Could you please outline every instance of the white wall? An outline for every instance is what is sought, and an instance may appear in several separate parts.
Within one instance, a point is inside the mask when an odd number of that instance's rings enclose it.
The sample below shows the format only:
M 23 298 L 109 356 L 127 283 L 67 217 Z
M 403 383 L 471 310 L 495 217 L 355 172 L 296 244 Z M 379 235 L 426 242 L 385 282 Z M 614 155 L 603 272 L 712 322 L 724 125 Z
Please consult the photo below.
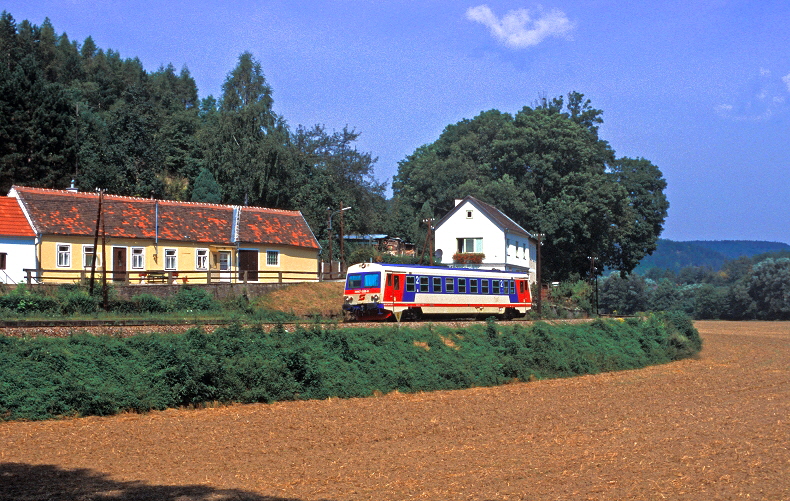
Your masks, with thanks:
M 22 270 L 26 268 L 36 268 L 36 256 L 35 239 L 31 237 L 9 237 L 5 236 L 0 238 L 0 253 L 6 253 L 6 270 L 0 270 L 0 283 L 24 283 L 26 280 L 26 274 Z
M 441 264 L 453 264 L 452 256 L 457 252 L 457 238 L 483 238 L 484 264 L 496 264 L 499 269 L 505 263 L 512 265 L 531 268 L 531 280 L 534 280 L 534 272 L 536 265 L 536 243 L 523 235 L 507 234 L 481 212 L 471 202 L 467 201 L 460 206 L 458 210 L 435 231 L 435 251 L 441 251 Z M 506 241 L 510 240 L 509 252 L 506 256 Z M 467 214 L 471 210 L 471 219 Z

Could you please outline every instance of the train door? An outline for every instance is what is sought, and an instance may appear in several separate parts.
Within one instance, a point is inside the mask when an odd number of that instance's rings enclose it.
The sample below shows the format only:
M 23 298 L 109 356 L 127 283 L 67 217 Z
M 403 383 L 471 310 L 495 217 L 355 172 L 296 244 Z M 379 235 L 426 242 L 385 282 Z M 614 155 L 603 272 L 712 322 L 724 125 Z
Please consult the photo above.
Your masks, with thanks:
M 528 280 L 517 280 L 517 285 L 516 283 L 518 302 L 521 303 L 531 303 L 531 298 L 530 285 Z
M 384 291 L 384 302 L 392 303 L 397 301 L 401 301 L 403 296 L 403 290 L 405 279 L 405 274 L 386 273 L 386 283 Z

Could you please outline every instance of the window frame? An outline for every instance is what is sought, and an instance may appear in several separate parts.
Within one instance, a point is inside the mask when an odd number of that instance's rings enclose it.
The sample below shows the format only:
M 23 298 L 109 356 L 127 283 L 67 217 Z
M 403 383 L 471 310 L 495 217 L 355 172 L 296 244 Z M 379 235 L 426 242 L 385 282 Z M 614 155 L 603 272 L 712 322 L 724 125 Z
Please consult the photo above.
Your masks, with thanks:
M 145 247 L 131 247 L 131 270 L 145 270 Z M 137 259 L 141 261 L 139 266 L 136 266 Z
M 438 293 L 442 293 L 442 278 L 440 277 L 432 277 L 432 288 L 431 292 Z
M 199 248 L 195 250 L 195 270 L 200 271 L 207 271 L 209 268 L 209 249 L 205 248 Z M 203 261 L 203 263 L 200 262 Z
M 178 248 L 164 248 L 164 270 L 171 271 L 177 270 L 178 262 Z M 173 262 L 169 265 L 170 260 Z
M 467 279 L 465 278 L 458 278 L 457 289 L 458 293 L 461 294 L 466 294 L 467 288 Z
M 469 279 L 469 293 L 472 294 L 477 294 L 478 292 L 478 279 L 474 278 L 473 279 Z
M 280 265 L 280 250 L 266 250 L 266 260 L 265 262 L 266 266 L 279 267 Z M 274 259 L 271 257 L 274 256 Z
M 86 258 L 91 255 L 93 256 L 96 261 L 96 266 L 97 268 L 101 266 L 101 256 L 96 254 L 96 250 L 93 244 L 82 244 L 82 265 L 84 269 L 90 269 L 92 265 L 88 262 L 86 262 Z M 92 253 L 87 253 L 88 248 L 94 249 Z
M 406 277 L 405 292 L 416 292 L 415 280 L 416 276 L 412 275 L 407 275 Z
M 452 277 L 449 277 L 445 278 L 445 287 L 446 293 L 451 294 L 455 293 L 455 279 Z
M 65 243 L 56 243 L 56 266 L 59 268 L 71 268 L 71 256 L 72 248 L 71 244 Z

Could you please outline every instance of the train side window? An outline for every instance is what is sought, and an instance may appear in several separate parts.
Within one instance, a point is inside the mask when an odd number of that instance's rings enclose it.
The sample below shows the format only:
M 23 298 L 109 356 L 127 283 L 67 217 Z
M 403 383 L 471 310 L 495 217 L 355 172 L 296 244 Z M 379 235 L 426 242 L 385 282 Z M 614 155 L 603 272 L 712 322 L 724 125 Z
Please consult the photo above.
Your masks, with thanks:
M 482 279 L 481 282 L 481 293 L 484 294 L 488 294 L 489 292 L 489 280 L 487 279 Z
M 501 281 L 497 280 L 493 280 L 492 283 L 492 293 L 495 294 L 499 294 L 500 292 L 500 287 Z
M 429 277 L 425 276 L 421 277 L 420 278 L 420 292 L 429 292 Z
M 510 280 L 509 283 L 509 290 L 510 294 L 515 294 L 516 292 L 515 286 L 515 282 L 514 280 Z
M 406 292 L 415 292 L 415 278 L 417 277 L 411 275 L 406 277 L 406 284 L 405 288 Z
M 446 277 L 445 282 L 446 293 L 454 293 L 455 289 L 455 283 L 453 278 L 447 278 Z
M 469 286 L 469 290 L 471 294 L 477 294 L 478 292 L 478 279 L 470 279 Z
M 431 292 L 437 293 L 441 293 L 442 291 L 442 281 L 441 277 L 433 277 L 432 282 L 432 290 Z
M 400 277 L 397 275 L 396 274 L 393 278 L 393 289 L 397 291 L 400 290 Z
M 458 281 L 458 293 L 465 294 L 466 292 L 467 279 L 465 278 L 459 278 Z
M 388 287 L 392 287 L 393 277 L 391 274 L 387 274 L 386 286 Z
M 524 293 L 525 291 L 525 282 L 523 281 L 519 281 L 519 291 L 520 293 Z

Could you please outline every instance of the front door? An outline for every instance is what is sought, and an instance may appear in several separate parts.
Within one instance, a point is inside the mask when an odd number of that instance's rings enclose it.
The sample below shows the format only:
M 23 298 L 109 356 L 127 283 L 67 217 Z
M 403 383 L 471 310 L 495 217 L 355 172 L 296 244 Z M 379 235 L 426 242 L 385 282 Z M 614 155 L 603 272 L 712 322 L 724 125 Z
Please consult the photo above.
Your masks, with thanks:
M 124 247 L 113 247 L 112 256 L 113 254 L 113 275 L 112 280 L 116 282 L 124 282 L 127 278 L 126 269 L 127 271 L 127 249 Z
M 218 261 L 220 273 L 220 282 L 230 282 L 231 278 L 231 251 L 218 251 Z
M 239 262 L 240 280 L 244 281 L 244 273 L 246 270 L 247 281 L 258 281 L 258 251 L 254 250 L 239 250 L 238 252 Z

